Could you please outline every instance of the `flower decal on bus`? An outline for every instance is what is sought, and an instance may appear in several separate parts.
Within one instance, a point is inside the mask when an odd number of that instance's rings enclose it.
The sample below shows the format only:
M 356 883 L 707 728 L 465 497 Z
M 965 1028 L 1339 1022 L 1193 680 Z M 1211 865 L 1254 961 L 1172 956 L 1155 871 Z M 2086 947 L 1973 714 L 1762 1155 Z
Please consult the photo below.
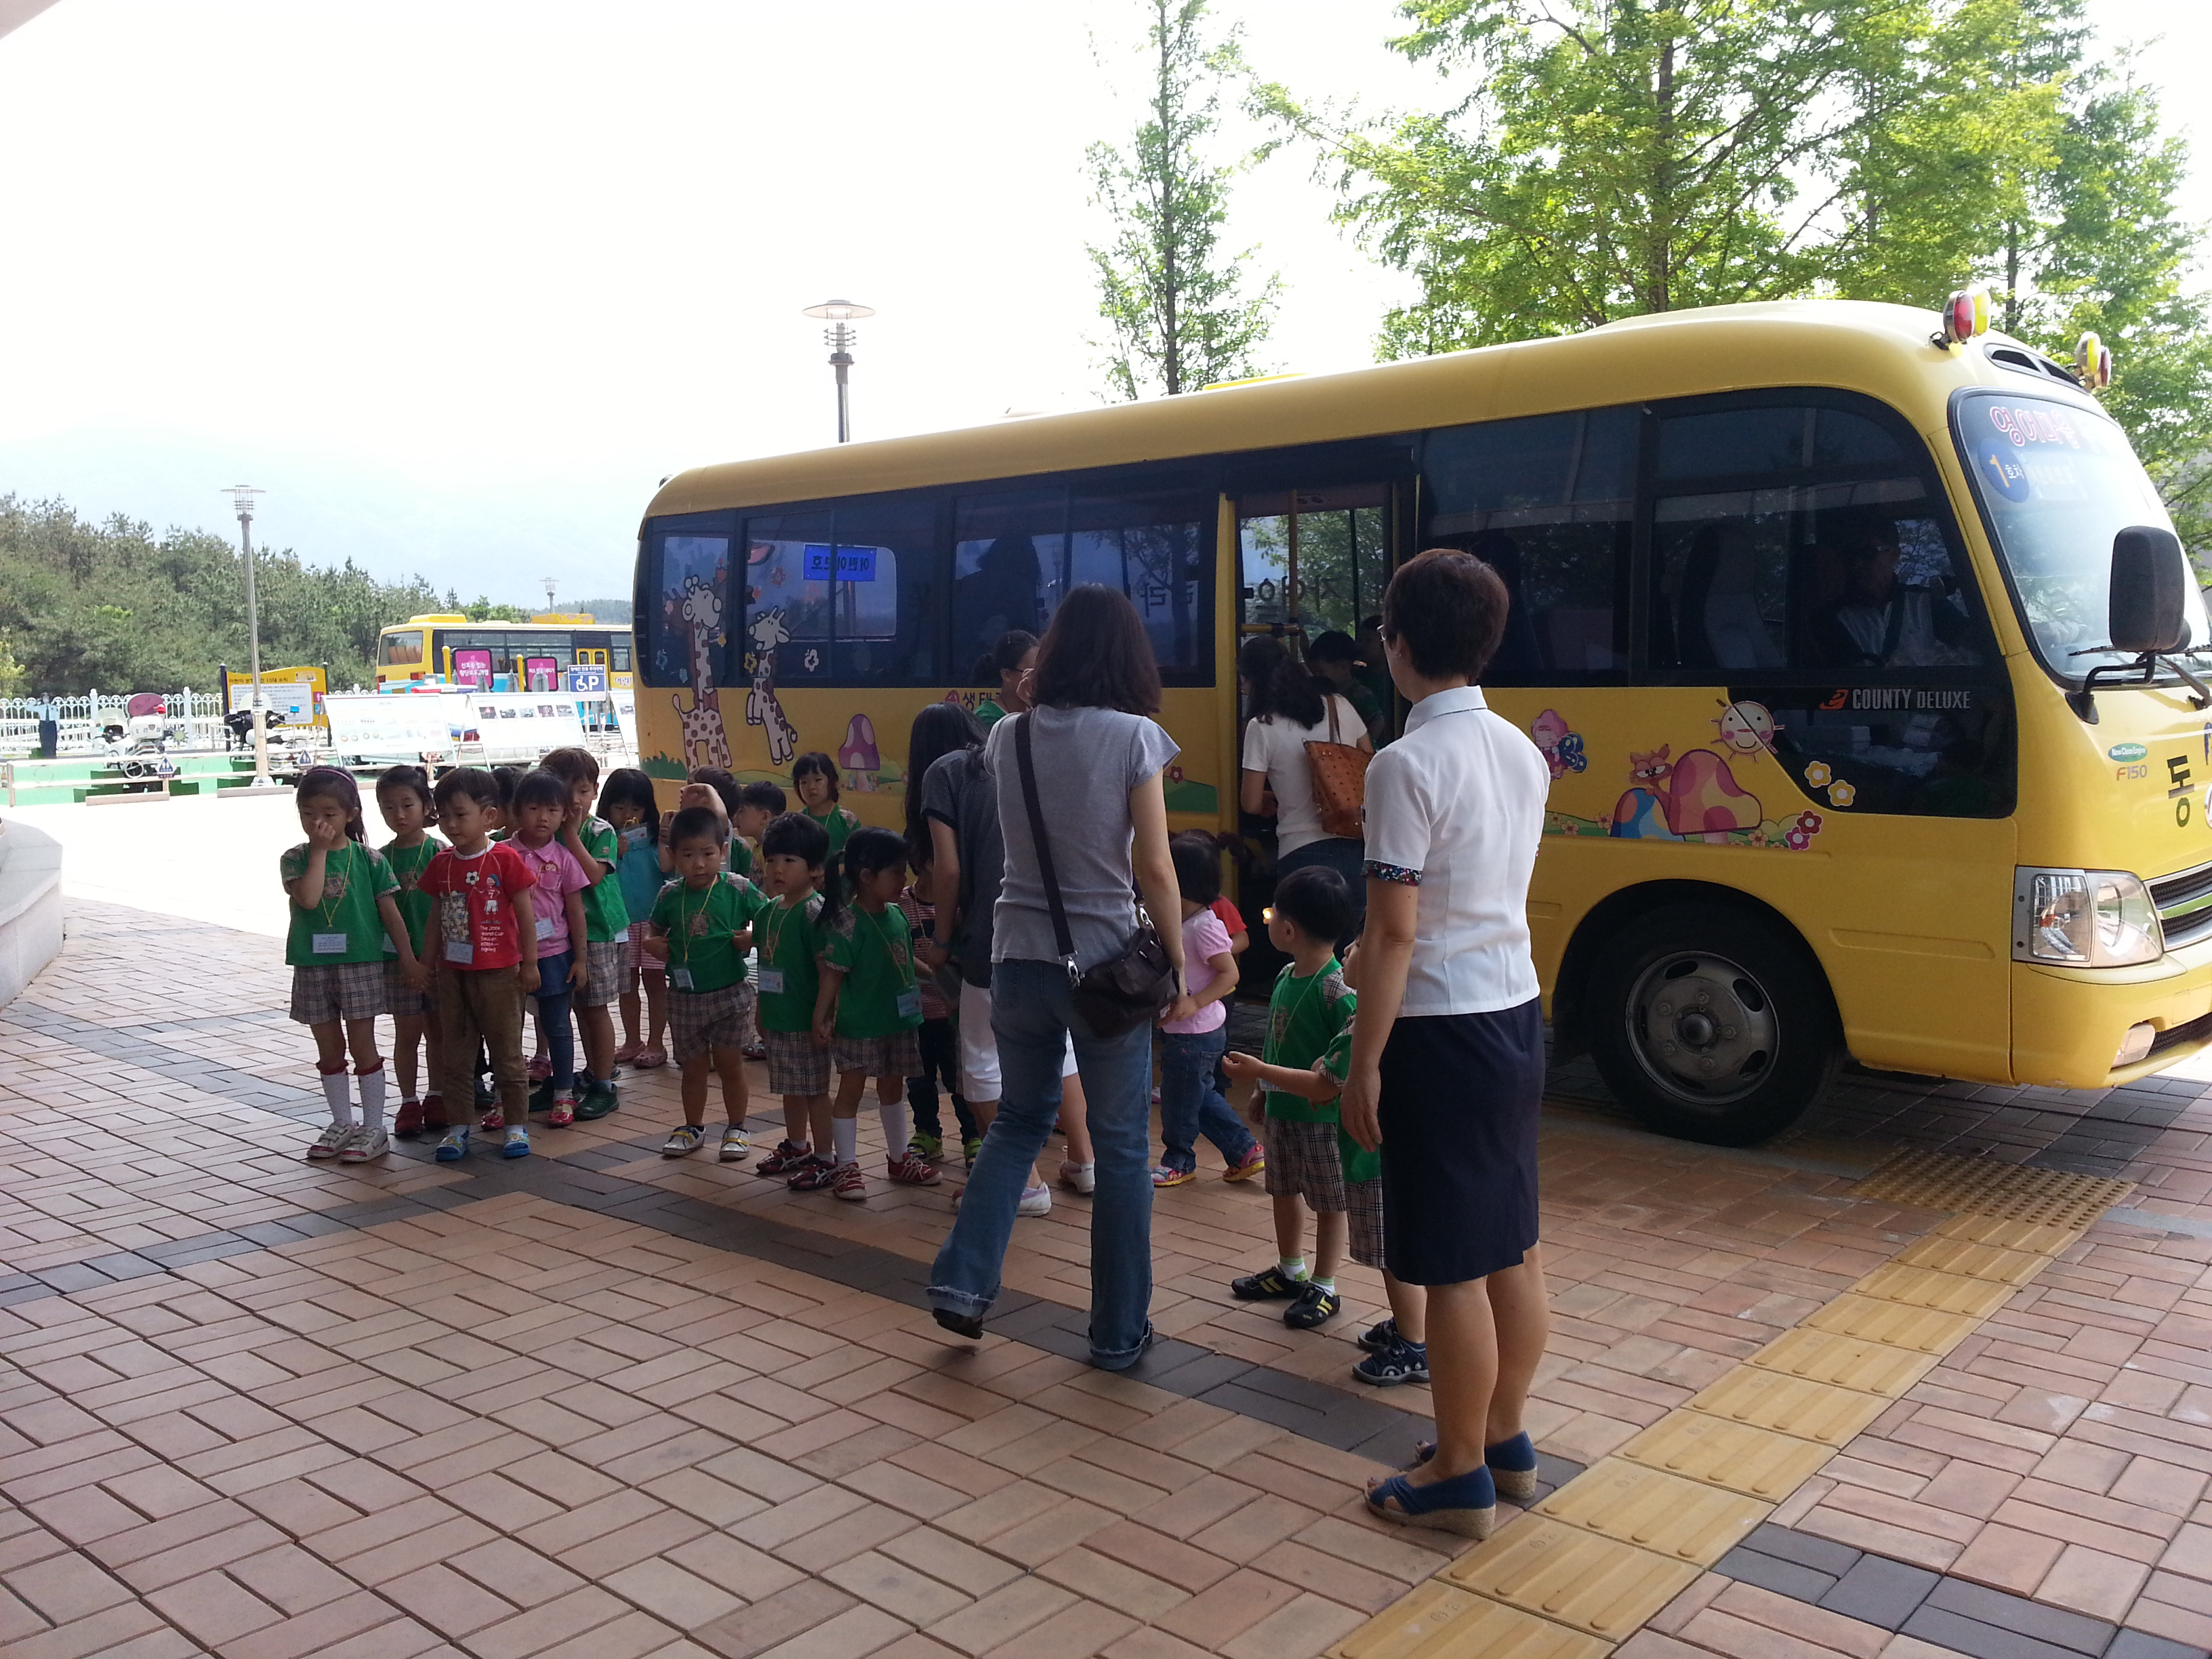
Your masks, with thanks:
M 1831 785 L 1827 792 L 1830 801 L 1836 807 L 1847 808 L 1852 805 L 1856 796 L 1856 790 L 1849 781 L 1838 780 Z
M 1808 810 L 1800 813 L 1784 837 L 1784 844 L 1792 851 L 1803 851 L 1809 848 L 1812 841 L 1820 831 L 1824 822 L 1817 811 Z
M 1824 763 L 1814 761 L 1806 766 L 1804 775 L 1806 783 L 1810 787 L 1816 789 L 1824 787 L 1831 782 L 1833 775 L 1829 767 Z

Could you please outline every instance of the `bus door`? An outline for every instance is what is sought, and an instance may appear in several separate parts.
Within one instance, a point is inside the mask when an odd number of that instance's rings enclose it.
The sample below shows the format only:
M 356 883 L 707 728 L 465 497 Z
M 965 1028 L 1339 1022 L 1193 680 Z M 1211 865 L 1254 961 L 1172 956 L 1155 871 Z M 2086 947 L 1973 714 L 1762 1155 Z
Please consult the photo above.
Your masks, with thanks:
M 609 648 L 610 640 L 606 634 L 579 631 L 573 636 L 574 665 L 580 667 L 598 667 L 604 671 L 611 668 Z

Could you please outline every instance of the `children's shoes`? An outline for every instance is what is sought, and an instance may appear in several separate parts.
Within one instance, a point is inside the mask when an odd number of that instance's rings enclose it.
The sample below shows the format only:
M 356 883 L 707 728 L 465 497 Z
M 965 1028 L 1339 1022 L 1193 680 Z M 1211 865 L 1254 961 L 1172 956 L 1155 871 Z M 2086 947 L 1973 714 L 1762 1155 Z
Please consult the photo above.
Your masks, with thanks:
M 501 1152 L 503 1158 L 512 1159 L 530 1156 L 532 1149 L 527 1129 L 520 1125 L 506 1130 Z
M 448 1163 L 459 1161 L 468 1156 L 470 1152 L 471 1131 L 465 1126 L 455 1126 L 449 1128 L 435 1150 L 434 1157 L 437 1161 Z

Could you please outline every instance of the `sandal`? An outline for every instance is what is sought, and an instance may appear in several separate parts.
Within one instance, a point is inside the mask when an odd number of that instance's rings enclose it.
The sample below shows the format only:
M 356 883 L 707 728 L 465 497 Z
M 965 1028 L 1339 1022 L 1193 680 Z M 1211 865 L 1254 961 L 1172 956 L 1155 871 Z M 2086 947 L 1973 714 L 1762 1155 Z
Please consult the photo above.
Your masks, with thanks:
M 640 1069 L 652 1069 L 665 1066 L 667 1058 L 665 1049 L 656 1043 L 639 1050 L 634 1061 Z
M 1402 1474 L 1376 1480 L 1368 1486 L 1365 1501 L 1370 1512 L 1393 1523 L 1435 1528 L 1478 1540 L 1488 1537 L 1495 1524 L 1497 1507 L 1496 1490 L 1489 1469 L 1479 1468 L 1460 1476 L 1416 1486 Z
M 1485 1457 L 1498 1496 L 1523 1504 L 1534 1497 L 1538 1474 L 1535 1449 L 1525 1431 L 1510 1439 L 1486 1448 Z M 1436 1442 L 1425 1440 L 1416 1442 L 1416 1456 L 1408 1469 L 1429 1462 L 1436 1452 Z
M 611 1056 L 611 1062 L 616 1065 L 628 1064 L 635 1060 L 643 1045 L 631 1042 L 617 1047 Z

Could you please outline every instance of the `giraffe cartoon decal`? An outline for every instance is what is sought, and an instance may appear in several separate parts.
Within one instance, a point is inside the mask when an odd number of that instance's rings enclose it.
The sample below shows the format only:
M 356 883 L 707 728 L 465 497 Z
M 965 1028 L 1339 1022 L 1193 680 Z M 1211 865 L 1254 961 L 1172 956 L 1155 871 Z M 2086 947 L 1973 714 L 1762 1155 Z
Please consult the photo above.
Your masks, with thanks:
M 791 637 L 786 626 L 784 607 L 778 605 L 752 615 L 746 630 L 752 646 L 751 678 L 745 708 L 745 723 L 764 728 L 771 763 L 780 769 L 789 763 L 796 750 L 797 735 L 780 704 L 774 679 L 775 652 Z
M 686 710 L 680 695 L 671 698 L 680 720 L 686 767 L 709 765 L 728 768 L 730 753 L 714 680 L 713 648 L 721 641 L 721 604 L 712 586 L 690 574 L 686 578 L 679 608 L 689 631 L 692 706 Z

